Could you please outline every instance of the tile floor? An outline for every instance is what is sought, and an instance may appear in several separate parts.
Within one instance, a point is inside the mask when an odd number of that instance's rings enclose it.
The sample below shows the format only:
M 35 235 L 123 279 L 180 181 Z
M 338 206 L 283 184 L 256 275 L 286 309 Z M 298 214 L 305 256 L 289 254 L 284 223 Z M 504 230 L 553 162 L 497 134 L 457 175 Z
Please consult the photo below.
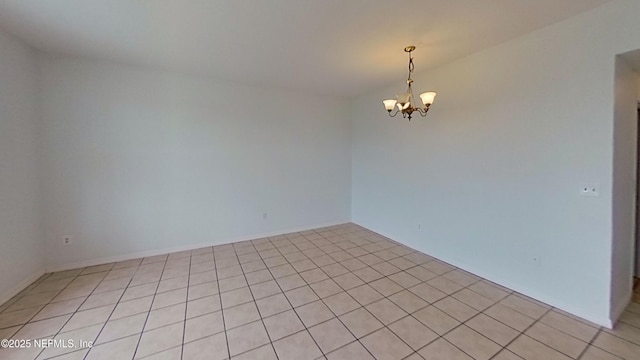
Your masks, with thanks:
M 37 347 L 0 350 L 0 359 L 218 359 L 341 360 L 376 359 L 380 360 L 533 359 L 640 359 L 640 304 L 632 303 L 614 331 L 606 330 L 468 273 L 353 224 L 344 225 L 171 254 L 47 274 L 0 308 L 0 338 L 74 340 L 74 347 Z M 93 348 L 83 347 L 81 341 L 95 341 Z

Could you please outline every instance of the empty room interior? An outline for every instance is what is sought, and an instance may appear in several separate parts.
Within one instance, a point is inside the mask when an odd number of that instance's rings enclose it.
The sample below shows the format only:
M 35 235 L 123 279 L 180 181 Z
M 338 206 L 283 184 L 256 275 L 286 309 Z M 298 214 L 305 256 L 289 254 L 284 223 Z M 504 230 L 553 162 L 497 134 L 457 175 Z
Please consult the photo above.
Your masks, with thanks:
M 0 0 L 0 359 L 291 360 L 589 360 L 640 359 L 640 264 L 638 194 L 640 94 L 640 0 L 437 1 L 341 0 L 205 1 Z

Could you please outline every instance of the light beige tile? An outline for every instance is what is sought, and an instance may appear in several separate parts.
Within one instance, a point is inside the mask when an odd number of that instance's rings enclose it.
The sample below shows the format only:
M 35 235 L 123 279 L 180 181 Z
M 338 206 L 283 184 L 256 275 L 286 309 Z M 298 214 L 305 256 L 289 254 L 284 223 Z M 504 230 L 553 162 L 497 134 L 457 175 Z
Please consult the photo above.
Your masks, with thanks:
M 523 331 L 536 321 L 512 309 L 501 304 L 497 304 L 483 312 L 487 315 L 519 331 Z
M 183 288 L 162 293 L 156 294 L 152 305 L 152 309 L 157 309 L 177 304 L 181 303 L 185 303 L 187 300 L 187 288 Z
M 129 284 L 131 278 L 126 277 L 122 278 L 119 278 L 111 280 L 104 280 L 97 286 L 93 292 L 93 294 L 114 290 L 121 289 L 125 289 Z
M 441 275 L 445 274 L 446 273 L 455 269 L 455 268 L 449 265 L 439 261 L 435 260 L 433 260 L 422 265 L 422 267 L 436 274 Z
M 332 352 L 327 355 L 327 360 L 375 360 L 371 355 L 360 343 L 356 341 Z
M 389 301 L 390 300 L 401 308 L 408 313 L 412 313 L 427 306 L 429 304 L 416 295 L 407 290 L 404 290 L 389 297 Z
M 272 341 L 278 340 L 304 329 L 304 326 L 296 314 L 292 309 L 264 319 L 262 320 Z
M 153 300 L 153 296 L 150 296 L 142 298 L 124 302 L 120 302 L 116 307 L 110 319 L 112 320 L 121 318 L 149 311 Z
M 215 312 L 186 320 L 184 340 L 185 343 L 200 339 L 224 331 L 224 325 L 222 312 Z
M 370 351 L 377 360 L 400 360 L 412 353 L 414 351 L 387 328 L 383 328 L 361 339 L 361 343 Z
M 603 328 L 602 330 L 636 344 L 636 345 L 640 345 L 640 328 L 634 327 L 621 322 L 618 322 L 613 329 L 609 329 Z
M 223 309 L 226 308 L 231 307 L 249 302 L 253 302 L 254 300 L 251 292 L 248 287 L 244 287 L 237 289 L 233 290 L 220 294 Z
M 480 280 L 477 276 L 471 274 L 461 270 L 457 269 L 447 273 L 443 275 L 443 277 L 456 283 L 464 287 L 467 287 Z
M 349 270 L 345 268 L 345 267 L 338 263 L 328 265 L 320 267 L 325 273 L 332 277 L 335 277 L 349 272 Z
M 296 312 L 306 327 L 310 327 L 312 326 L 330 319 L 334 317 L 334 315 L 328 307 L 321 301 L 316 301 L 309 304 L 304 305 L 295 309 Z
M 39 306 L 37 307 L 29 308 L 10 312 L 6 313 L 0 313 L 0 329 L 6 328 L 27 323 L 37 312 L 43 308 L 43 306 Z
M 369 283 L 374 289 L 383 295 L 387 297 L 400 291 L 404 290 L 402 287 L 387 278 L 383 278 Z
M 446 297 L 447 295 L 441 291 L 425 283 L 420 284 L 408 289 L 410 291 L 424 300 L 429 303 L 433 303 L 437 301 Z
M 523 360 L 522 358 L 509 351 L 509 350 L 504 349 L 494 357 L 493 360 Z
M 141 285 L 134 286 L 127 288 L 122 297 L 121 301 L 126 301 L 148 296 L 155 294 L 159 283 L 149 283 Z
M 186 306 L 186 302 L 178 304 L 155 310 L 150 312 L 145 326 L 144 331 L 146 331 L 161 327 L 178 322 L 181 322 L 185 320 Z
M 479 314 L 465 323 L 466 325 L 481 334 L 482 334 L 500 345 L 505 346 L 518 336 L 519 332 L 484 314 Z
M 285 258 L 290 257 L 289 261 L 292 261 L 291 266 L 293 266 L 296 271 L 300 273 L 309 270 L 313 269 L 317 269 L 317 265 L 315 263 L 308 259 L 304 258 L 304 255 L 302 255 L 303 260 L 299 261 L 295 260 L 302 258 L 299 256 L 295 256 L 291 257 L 288 255 L 286 255 Z M 302 253 L 298 253 L 296 254 L 300 254 Z
M 580 360 L 620 360 L 622 359 L 612 354 L 598 348 L 594 346 L 590 345 L 586 350 L 582 356 Z
M 280 287 L 281 287 L 282 291 L 286 291 L 294 289 L 299 288 L 306 285 L 306 283 L 299 274 L 296 274 L 291 275 L 279 278 L 276 280 Z
M 571 358 L 551 348 L 546 346 L 535 340 L 525 335 L 521 335 L 507 347 L 507 349 L 527 360 L 531 359 L 560 360 L 567 360 Z
M 498 301 L 504 298 L 509 295 L 509 293 L 496 286 L 489 283 L 485 281 L 480 281 L 468 287 L 471 290 L 485 297 L 493 300 Z
M 96 347 L 91 348 L 85 360 L 100 360 L 123 359 L 132 359 L 138 343 L 138 335 L 134 335 L 114 341 L 95 346 Z
M 343 291 L 332 279 L 327 279 L 322 281 L 311 284 L 310 286 L 313 290 L 321 299 L 338 293 Z
M 89 342 L 95 341 L 95 340 L 103 326 L 102 324 L 100 324 L 78 329 L 56 335 L 53 339 L 63 342 L 73 341 L 74 345 L 79 348 L 63 347 L 53 347 L 55 346 L 48 347 L 41 353 L 40 357 L 44 359 L 51 357 L 53 357 L 89 347 Z
M 388 276 L 401 271 L 399 268 L 388 262 L 384 262 L 376 264 L 375 264 L 370 267 L 385 276 Z
M 237 264 L 233 264 L 229 266 L 221 267 L 219 267 L 221 263 L 219 260 L 217 263 L 218 267 L 217 268 L 217 276 L 219 280 L 238 276 L 242 276 L 243 272 L 241 266 Z
M 326 354 L 355 340 L 353 336 L 345 326 L 337 319 L 333 319 L 309 328 L 309 332 L 320 348 L 322 352 Z
M 460 324 L 460 322 L 433 306 L 429 306 L 425 308 L 414 313 L 413 316 L 425 325 L 440 335 L 442 335 L 448 332 Z
M 364 307 L 379 320 L 384 324 L 387 325 L 407 315 L 407 313 L 387 299 L 383 299 Z
M 285 292 L 287 298 L 290 302 L 293 307 L 297 307 L 320 299 L 315 294 L 312 289 L 308 286 L 304 286 L 296 289 Z
M 501 304 L 509 307 L 536 320 L 543 316 L 547 312 L 549 308 L 541 306 L 537 304 L 526 300 L 516 295 L 512 294 L 500 301 Z
M 190 285 L 189 280 L 189 274 L 184 274 L 186 275 L 165 280 L 161 280 L 157 292 L 159 293 L 179 289 L 184 288 Z
M 282 292 L 278 284 L 273 280 L 268 281 L 256 284 L 250 286 L 252 295 L 255 299 L 259 299 L 278 294 Z
M 385 326 L 363 307 L 340 316 L 340 319 L 346 326 L 357 338 L 361 338 Z
M 337 316 L 339 316 L 343 314 L 358 308 L 361 306 L 346 292 L 342 292 L 335 295 L 328 297 L 323 300 L 332 312 Z
M 109 317 L 114 309 L 115 305 L 109 305 L 89 310 L 76 312 L 66 324 L 62 330 L 62 332 L 66 332 L 100 323 L 106 322 Z
M 188 290 L 188 299 L 189 301 L 197 299 L 204 297 L 215 295 L 219 293 L 218 282 L 213 281 L 211 282 L 202 283 L 195 285 L 189 286 L 187 292 Z M 181 289 L 173 291 L 174 294 L 178 291 L 185 291 Z
M 411 316 L 408 316 L 388 325 L 391 330 L 414 350 L 417 350 L 432 342 L 440 336 L 428 328 Z
M 212 295 L 214 296 L 209 296 L 190 301 L 187 304 L 187 318 L 191 318 L 209 313 L 214 312 L 221 310 L 221 303 L 219 295 Z
M 464 322 L 474 316 L 478 313 L 478 311 L 451 297 L 446 297 L 433 304 L 435 306 L 444 312 L 461 322 Z
M 551 327 L 540 322 L 538 322 L 531 326 L 525 333 L 532 338 L 565 354 L 573 358 L 577 358 L 583 351 L 586 347 L 587 343 L 581 341 L 571 336 L 565 334 Z
M 310 335 L 307 331 L 302 331 L 272 343 L 278 356 L 279 360 L 315 360 L 323 354 L 321 352 Z
M 271 344 L 265 345 L 256 349 L 246 352 L 240 355 L 234 356 L 230 360 L 277 360 L 277 357 L 273 348 Z
M 637 358 L 638 354 L 640 354 L 640 346 L 623 339 L 617 337 L 610 334 L 606 332 L 600 332 L 597 336 L 592 344 L 608 352 L 625 359 L 632 359 Z
M 225 292 L 247 286 L 248 284 L 244 276 L 245 275 L 241 275 L 232 277 L 218 280 L 219 289 L 221 292 Z
M 78 309 L 85 299 L 86 298 L 77 298 L 74 299 L 53 303 L 46 305 L 34 318 L 33 316 L 33 321 L 41 320 L 62 315 L 70 314 L 74 312 Z
M 573 319 L 555 311 L 550 311 L 541 318 L 540 321 L 545 324 L 586 342 L 590 342 L 594 338 L 598 331 L 598 328 L 590 326 L 584 323 Z
M 260 270 L 245 274 L 246 279 L 248 284 L 252 285 L 271 280 L 273 280 L 273 278 L 269 270 L 265 269 L 264 270 Z
M 420 266 L 417 266 L 406 270 L 406 272 L 419 279 L 422 281 L 427 281 L 438 276 L 438 275 Z
M 414 286 L 420 283 L 421 281 L 408 273 L 404 271 L 400 272 L 389 276 L 390 277 L 388 278 L 401 286 L 406 289 L 407 288 Z
M 447 341 L 443 338 L 440 338 L 430 344 L 418 352 L 425 360 L 474 360 L 467 355 L 462 351 Z
M 16 302 L 7 308 L 4 312 L 10 312 L 24 309 L 40 305 L 43 306 L 47 304 L 58 294 L 58 290 L 54 290 L 56 291 L 45 292 L 27 295 L 23 296 Z
M 402 270 L 406 270 L 415 266 L 417 265 L 408 260 L 401 257 L 400 257 L 390 260 L 389 259 L 389 263 L 393 265 Z
M 352 258 L 341 262 L 341 264 L 351 271 L 355 271 L 366 267 L 368 265 L 361 261 L 356 258 Z
M 294 274 L 297 272 L 290 264 L 284 264 L 277 266 L 273 267 L 270 269 L 273 276 L 277 279 L 286 276 Z
M 229 354 L 225 334 L 224 332 L 185 344 L 183 350 L 182 360 L 222 360 L 228 358 Z
M 383 298 L 383 296 L 370 286 L 366 284 L 359 286 L 349 290 L 347 292 L 359 303 L 364 306 L 370 304 Z
M 261 317 L 265 318 L 282 312 L 291 309 L 291 305 L 285 296 L 281 293 L 275 295 L 261 299 L 256 301 L 257 306 L 259 310 Z
M 453 294 L 452 293 L 452 297 L 479 311 L 483 311 L 497 302 L 481 295 L 475 292 L 468 289 L 463 289 Z
M 15 339 L 38 339 L 53 336 L 59 332 L 71 316 L 71 314 L 67 314 L 58 317 L 50 318 L 43 320 L 29 323 L 25 325 L 12 337 Z M 0 337 L 0 339 L 5 339 L 11 336 Z
M 97 343 L 102 343 L 128 336 L 141 333 L 143 329 L 147 316 L 146 312 L 141 314 L 135 315 L 115 320 L 108 321 L 102 330 L 97 340 Z
M 487 360 L 499 352 L 501 348 L 501 346 L 468 327 L 464 325 L 461 325 L 445 335 L 444 338 L 448 341 L 468 354 L 476 360 Z
M 343 274 L 338 276 L 332 279 L 342 288 L 342 289 L 347 290 L 354 288 L 363 284 L 364 284 L 364 281 L 363 281 L 355 275 L 354 274 L 349 272 L 350 273 Z
M 441 276 L 432 279 L 426 282 L 430 286 L 435 288 L 448 295 L 452 294 L 462 289 L 462 286 L 448 279 L 443 276 Z
M 354 276 L 355 275 L 364 282 L 369 283 L 382 278 L 385 276 L 371 267 L 366 267 L 353 272 Z
M 138 348 L 136 352 L 136 358 L 140 358 L 166 350 L 179 345 L 183 342 L 184 323 L 180 322 L 175 324 L 145 332 L 142 335 L 139 342 Z
M 17 325 L 19 326 L 10 327 L 8 328 L 0 329 L 0 339 L 9 339 L 22 328 L 22 325 Z
M 226 309 L 223 310 L 223 314 L 226 328 L 231 329 L 254 321 L 260 319 L 260 316 L 254 302 L 249 303 Z

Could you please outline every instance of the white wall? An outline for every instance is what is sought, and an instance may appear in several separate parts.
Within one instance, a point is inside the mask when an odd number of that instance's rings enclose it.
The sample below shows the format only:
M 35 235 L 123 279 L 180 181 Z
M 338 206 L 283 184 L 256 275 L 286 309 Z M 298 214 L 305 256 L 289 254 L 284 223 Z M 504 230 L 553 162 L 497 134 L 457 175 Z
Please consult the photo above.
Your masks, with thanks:
M 420 91 L 437 90 L 439 95 L 427 119 L 417 118 L 410 123 L 400 118 L 388 119 L 380 101 L 404 89 L 401 77 L 393 87 L 360 97 L 354 107 L 352 190 L 352 217 L 355 222 L 526 294 L 601 324 L 610 326 L 611 310 L 623 306 L 624 299 L 611 298 L 612 275 L 629 265 L 612 263 L 612 202 L 614 81 L 615 55 L 640 47 L 639 1 L 621 0 L 415 77 L 415 88 Z M 601 196 L 581 197 L 578 191 L 583 184 L 599 185 Z M 421 57 L 428 56 L 428 50 L 418 49 L 414 57 L 419 70 Z
M 632 69 L 622 57 L 618 56 L 615 62 L 615 93 L 614 126 L 613 177 L 612 210 L 612 238 L 613 242 L 612 255 L 612 263 L 620 265 L 613 267 L 611 290 L 611 304 L 619 304 L 619 308 L 612 308 L 612 318 L 617 318 L 622 312 L 631 298 L 632 293 L 634 268 L 635 234 L 635 207 L 637 132 L 637 104 L 636 75 Z
M 35 52 L 25 45 L 6 33 L 0 31 L 0 305 L 44 272 L 44 256 L 38 198 L 38 170 L 37 139 L 38 109 L 37 103 L 38 89 L 37 79 L 38 70 Z
M 48 264 L 53 269 L 143 254 L 155 249 L 172 249 L 193 247 L 199 244 L 219 244 L 249 237 L 350 221 L 350 107 L 346 101 L 320 96 L 246 86 L 115 64 L 45 55 L 42 59 L 43 109 L 44 209 Z M 61 245 L 63 236 L 72 236 L 73 245 L 65 247 Z

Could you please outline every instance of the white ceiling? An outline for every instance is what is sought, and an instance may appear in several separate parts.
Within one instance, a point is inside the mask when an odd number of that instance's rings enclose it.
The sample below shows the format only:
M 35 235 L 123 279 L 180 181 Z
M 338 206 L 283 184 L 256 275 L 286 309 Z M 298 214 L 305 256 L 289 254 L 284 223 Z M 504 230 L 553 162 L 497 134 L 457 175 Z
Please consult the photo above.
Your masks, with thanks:
M 511 39 L 603 4 L 611 0 L 300 0 L 0 0 L 0 26 L 37 48 L 44 51 L 144 65 L 253 84 L 343 96 L 351 96 L 367 92 L 394 81 L 402 82 L 406 75 L 407 58 L 402 48 L 411 43 L 419 47 L 415 53 L 416 71 L 421 71 Z

